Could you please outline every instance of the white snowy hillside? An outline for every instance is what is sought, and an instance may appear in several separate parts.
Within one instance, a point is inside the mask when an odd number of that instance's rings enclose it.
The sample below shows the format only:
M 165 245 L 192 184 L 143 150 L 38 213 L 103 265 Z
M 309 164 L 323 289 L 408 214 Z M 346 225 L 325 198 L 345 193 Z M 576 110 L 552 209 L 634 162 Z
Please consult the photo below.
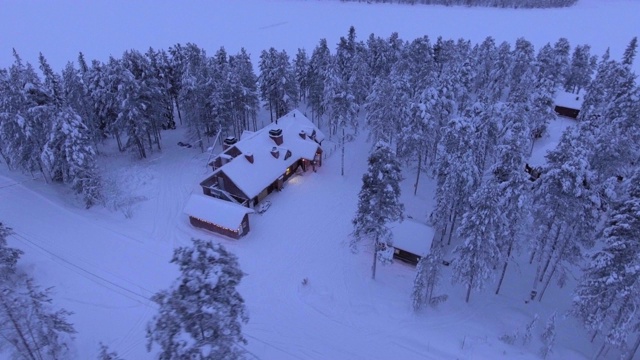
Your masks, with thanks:
M 640 0 L 581 0 L 573 7 L 557 9 L 506 9 L 387 4 L 332 0 L 217 0 L 206 2 L 111 1 L 62 2 L 0 2 L 0 324 L 0 358 L 108 360 L 220 358 L 219 353 L 251 359 L 413 359 L 640 360 L 640 164 L 640 87 L 634 71 L 640 70 L 637 37 L 640 33 Z

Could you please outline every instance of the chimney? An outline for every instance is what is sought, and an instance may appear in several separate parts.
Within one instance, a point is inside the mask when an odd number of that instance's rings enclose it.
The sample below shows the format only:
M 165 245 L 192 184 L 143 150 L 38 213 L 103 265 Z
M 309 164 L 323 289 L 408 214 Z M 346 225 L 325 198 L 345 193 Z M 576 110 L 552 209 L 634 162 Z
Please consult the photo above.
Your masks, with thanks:
M 302 139 L 306 139 L 306 134 L 304 130 L 301 130 L 299 134 L 299 135 Z
M 225 151 L 239 141 L 233 136 L 228 136 L 223 142 L 222 148 L 223 146 L 223 151 Z
M 269 130 L 269 135 L 270 137 L 278 146 L 283 144 L 283 140 L 282 129 L 278 129 L 280 128 L 276 129 Z
M 278 148 L 274 146 L 271 151 L 272 156 L 277 159 L 279 158 L 279 152 Z
M 249 152 L 248 152 L 244 154 L 246 159 L 251 163 L 253 164 L 254 162 L 254 158 L 253 153 Z

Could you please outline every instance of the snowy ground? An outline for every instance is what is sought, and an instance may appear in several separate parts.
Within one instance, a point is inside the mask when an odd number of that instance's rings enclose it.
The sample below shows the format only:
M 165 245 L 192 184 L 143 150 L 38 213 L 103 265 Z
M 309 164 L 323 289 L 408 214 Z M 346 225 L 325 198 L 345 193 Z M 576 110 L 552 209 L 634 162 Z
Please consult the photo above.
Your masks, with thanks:
M 55 70 L 61 70 L 67 62 L 75 60 L 79 51 L 83 51 L 88 59 L 108 60 L 109 55 L 119 56 L 127 49 L 167 48 L 177 43 L 193 42 L 212 54 L 222 45 L 232 54 L 244 46 L 256 62 L 261 51 L 272 46 L 294 55 L 298 48 L 306 48 L 309 55 L 321 38 L 326 38 L 330 47 L 338 43 L 339 37 L 347 34 L 349 26 L 354 25 L 359 38 L 365 40 L 372 33 L 386 38 L 394 31 L 407 41 L 422 36 L 469 39 L 475 44 L 491 34 L 498 42 L 507 41 L 513 43 L 519 37 L 524 37 L 533 43 L 536 49 L 565 36 L 572 45 L 591 44 L 593 54 L 601 55 L 610 46 L 612 58 L 619 59 L 632 37 L 640 35 L 640 0 L 580 0 L 576 6 L 563 9 L 503 9 L 385 4 L 342 3 L 336 0 L 225 0 L 184 2 L 145 0 L 134 1 L 118 0 L 97 0 L 86 2 L 71 0 L 46 1 L 40 0 L 27 2 L 7 0 L 0 2 L 0 68 L 12 64 L 12 47 L 26 60 L 35 63 L 41 51 Z M 640 61 L 635 64 L 636 73 L 640 73 Z
M 567 292 L 552 288 L 542 303 L 525 304 L 534 270 L 528 266 L 515 267 L 508 273 L 503 295 L 473 293 L 471 305 L 463 303 L 464 288 L 449 285 L 447 273 L 440 292 L 449 294 L 450 300 L 436 310 L 431 309 L 417 315 L 412 312 L 409 299 L 414 273 L 414 267 L 399 263 L 380 268 L 376 281 L 370 280 L 371 253 L 365 248 L 360 254 L 350 254 L 347 244 L 362 174 L 366 168 L 366 158 L 370 145 L 362 137 L 347 145 L 344 177 L 340 175 L 340 153 L 334 151 L 317 173 L 309 172 L 291 179 L 283 191 L 269 197 L 273 204 L 264 215 L 252 215 L 250 233 L 239 241 L 226 240 L 191 227 L 181 210 L 190 193 L 199 191 L 197 184 L 207 173 L 205 166 L 208 155 L 173 145 L 182 140 L 183 129 L 164 132 L 166 148 L 143 162 L 104 155 L 109 165 L 109 173 L 139 199 L 132 207 L 132 217 L 128 220 L 123 213 L 97 209 L 86 211 L 73 202 L 63 188 L 52 188 L 29 178 L 0 169 L 0 219 L 13 227 L 17 235 L 9 242 L 25 251 L 24 266 L 32 268 L 41 285 L 55 285 L 55 303 L 75 312 L 71 319 L 77 330 L 77 358 L 88 359 L 95 356 L 98 342 L 102 341 L 128 359 L 151 358 L 145 349 L 144 327 L 156 311 L 148 298 L 155 292 L 168 286 L 178 273 L 169 262 L 173 247 L 187 244 L 192 236 L 221 242 L 239 256 L 242 269 L 248 274 L 239 288 L 249 308 L 251 320 L 244 330 L 249 341 L 246 349 L 260 359 L 386 359 L 391 358 L 472 359 L 501 358 L 535 359 L 540 345 L 537 340 L 525 347 L 505 345 L 496 338 L 521 328 L 538 312 L 543 322 L 553 310 L 565 311 L 568 303 Z M 559 343 L 555 359 L 586 358 L 596 345 L 588 344 L 584 334 L 570 317 L 559 324 Z M 431 207 L 433 184 L 424 176 L 416 197 L 411 193 L 414 175 L 409 168 L 403 185 L 407 214 L 423 220 Z M 571 122 L 564 119 L 552 124 L 553 134 L 536 145 L 535 156 L 558 140 L 554 133 Z M 309 278 L 309 285 L 302 285 L 302 278 Z

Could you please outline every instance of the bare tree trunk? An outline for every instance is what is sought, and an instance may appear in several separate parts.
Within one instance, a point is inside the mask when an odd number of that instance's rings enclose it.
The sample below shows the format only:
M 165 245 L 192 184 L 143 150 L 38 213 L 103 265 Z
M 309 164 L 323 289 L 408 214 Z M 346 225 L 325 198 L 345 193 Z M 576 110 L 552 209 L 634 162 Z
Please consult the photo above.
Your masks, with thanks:
M 450 245 L 451 243 L 452 234 L 454 229 L 455 224 L 457 217 L 457 211 L 454 210 L 452 224 L 451 222 L 450 230 L 449 232 L 447 245 Z
M 345 152 L 345 131 L 343 126 L 342 133 L 342 140 L 341 159 L 341 175 L 344 176 L 344 170 Z
M 205 149 L 204 150 L 204 145 L 200 128 L 198 127 L 200 126 L 195 126 L 196 131 L 196 135 L 199 140 L 200 147 L 202 152 L 204 153 Z
M 606 341 L 602 344 L 602 345 L 600 349 L 594 358 L 595 359 L 599 359 L 602 354 L 603 353 L 605 349 L 607 344 Z
M 540 294 L 538 300 L 541 301 L 544 294 L 550 282 L 554 275 L 558 265 L 562 259 L 565 250 L 569 241 L 568 239 L 565 239 L 563 244 L 554 263 L 551 273 L 550 273 Z
M 136 134 L 135 138 L 135 142 L 138 148 L 141 158 L 146 158 L 146 154 L 145 150 L 144 145 L 141 139 Z
M 11 165 L 10 160 L 3 152 L 1 148 L 0 149 L 0 155 L 4 160 L 9 170 L 13 170 L 12 166 Z
M 120 137 L 119 132 L 116 128 L 114 131 L 114 136 L 116 139 L 118 146 L 118 148 L 120 152 L 124 152 L 125 149 L 124 148 L 122 144 L 121 138 Z
M 372 272 L 372 279 L 375 280 L 376 271 L 377 261 L 378 246 L 378 242 L 377 237 L 374 243 L 373 259 Z
M 418 164 L 416 180 L 414 187 L 414 197 L 417 193 L 417 192 L 419 181 L 422 165 L 422 152 L 420 151 L 418 151 Z
M 532 264 L 538 249 L 539 248 L 535 248 L 531 253 L 530 260 L 529 258 L 529 262 L 530 266 Z
M 469 303 L 471 290 L 472 288 L 474 278 L 474 274 L 472 272 L 471 277 L 468 287 L 466 295 L 465 303 Z
M 17 344 L 13 344 L 18 350 L 22 356 L 28 355 L 28 359 L 37 360 L 23 332 L 14 315 L 13 310 L 8 307 L 4 299 L 2 299 L 2 304 L 4 308 L 6 315 L 7 315 L 21 342 L 28 354 L 23 354 Z
M 153 151 L 153 142 L 151 136 L 151 132 L 148 130 L 146 131 L 147 135 L 147 139 L 149 144 L 151 154 Z
M 179 102 L 177 99 L 174 99 L 175 105 L 176 105 L 176 109 L 178 113 L 178 117 L 181 125 L 183 124 L 181 113 Z
M 560 234 L 563 225 L 559 225 L 557 229 L 556 234 L 554 239 L 550 250 L 546 261 L 542 271 L 539 275 L 539 281 L 543 281 L 544 277 L 550 263 L 551 259 L 552 258 L 557 247 Z
M 497 288 L 495 294 L 498 295 L 505 276 L 506 272 L 509 262 L 514 242 L 515 241 L 513 237 L 512 237 L 508 247 L 505 261 L 503 267 L 502 271 Z

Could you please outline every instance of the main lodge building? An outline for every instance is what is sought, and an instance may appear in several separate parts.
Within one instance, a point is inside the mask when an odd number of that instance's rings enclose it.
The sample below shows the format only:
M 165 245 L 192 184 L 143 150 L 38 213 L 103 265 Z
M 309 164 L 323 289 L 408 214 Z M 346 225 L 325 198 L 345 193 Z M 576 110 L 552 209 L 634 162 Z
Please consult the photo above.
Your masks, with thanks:
M 227 137 L 223 143 L 223 151 L 208 164 L 214 173 L 200 183 L 206 199 L 194 199 L 195 195 L 188 201 L 185 211 L 189 216 L 191 224 L 233 238 L 238 238 L 247 233 L 249 229 L 248 214 L 253 212 L 252 208 L 259 204 L 273 191 L 282 189 L 286 181 L 298 171 L 314 170 L 322 165 L 322 150 L 321 145 L 325 135 L 307 118 L 299 110 L 294 110 L 256 132 L 245 131 L 239 140 L 234 137 Z M 229 213 L 237 214 L 231 217 L 235 221 L 230 221 Z

